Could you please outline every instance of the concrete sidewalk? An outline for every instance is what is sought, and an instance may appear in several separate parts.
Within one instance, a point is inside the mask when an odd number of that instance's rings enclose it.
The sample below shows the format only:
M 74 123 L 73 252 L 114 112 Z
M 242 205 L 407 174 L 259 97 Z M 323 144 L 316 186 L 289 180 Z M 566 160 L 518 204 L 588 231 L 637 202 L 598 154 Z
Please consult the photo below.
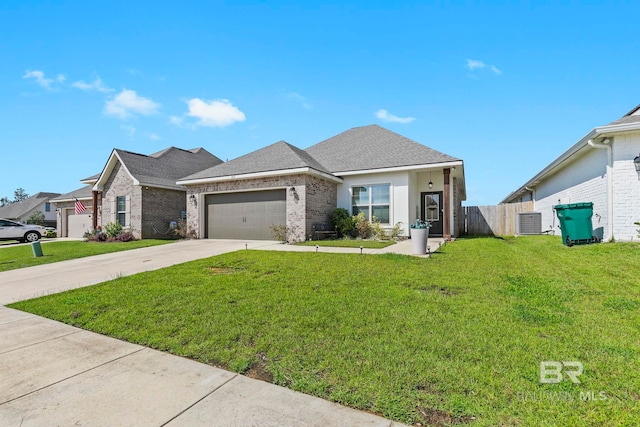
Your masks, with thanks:
M 200 363 L 93 333 L 50 320 L 4 307 L 0 308 L 0 426 L 7 427 L 88 425 L 93 426 L 263 426 L 397 426 L 401 425 L 377 416 L 347 408 L 327 401 Z
M 402 426 L 383 418 L 200 363 L 79 329 L 48 319 L 0 306 L 0 426 L 61 426 L 80 425 L 103 426 L 245 426 L 249 425 L 284 426 Z M 193 240 L 55 263 L 0 273 L 0 303 L 4 304 L 33 297 L 102 282 L 106 280 L 242 249 L 299 248 L 274 242 L 250 241 Z M 315 247 L 306 247 L 310 251 L 315 251 Z

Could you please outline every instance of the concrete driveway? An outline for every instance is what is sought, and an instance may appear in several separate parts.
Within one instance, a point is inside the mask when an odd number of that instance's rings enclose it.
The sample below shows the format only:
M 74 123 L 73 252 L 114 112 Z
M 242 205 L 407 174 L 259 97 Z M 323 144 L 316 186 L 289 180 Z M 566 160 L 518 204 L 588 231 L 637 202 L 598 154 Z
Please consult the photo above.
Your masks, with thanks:
M 0 306 L 0 426 L 67 426 L 76 425 L 99 426 L 332 426 L 401 426 L 386 419 L 200 363 L 79 329 L 48 319 Z M 241 249 L 264 249 L 275 242 L 254 242 L 199 240 L 176 243 L 74 260 L 0 273 L 0 300 L 2 304 L 101 282 L 105 280 Z

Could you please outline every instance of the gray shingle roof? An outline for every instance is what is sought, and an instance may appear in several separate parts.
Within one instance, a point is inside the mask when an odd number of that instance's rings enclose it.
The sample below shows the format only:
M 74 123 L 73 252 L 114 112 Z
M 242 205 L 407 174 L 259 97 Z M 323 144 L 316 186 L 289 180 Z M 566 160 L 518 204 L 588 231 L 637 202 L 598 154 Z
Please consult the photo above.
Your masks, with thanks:
M 40 192 L 34 195 L 29 197 L 21 202 L 17 202 L 1 207 L 0 208 L 0 217 L 9 219 L 21 217 L 28 213 L 42 203 L 60 195 L 60 193 Z
M 149 156 L 118 149 L 115 150 L 127 169 L 141 184 L 145 185 L 181 188 L 176 183 L 180 178 L 211 167 L 223 163 L 220 159 L 202 148 L 187 150 L 174 147 L 170 147 Z
M 636 123 L 640 122 L 640 104 L 626 114 L 620 118 L 608 124 L 607 126 L 631 123 Z
M 88 185 L 59 196 L 50 200 L 53 202 L 57 202 L 65 200 L 73 200 L 74 198 L 83 199 L 92 198 L 92 189 L 93 185 Z
M 460 159 L 444 154 L 377 125 L 369 125 L 354 128 L 307 148 L 306 152 L 332 172 L 339 175 L 340 172 L 388 168 L 459 161 Z
M 280 141 L 271 145 L 237 158 L 213 167 L 182 178 L 181 180 L 190 180 L 211 178 L 227 176 L 241 175 L 250 173 L 267 172 L 300 168 L 311 168 L 321 172 L 330 173 L 327 169 L 315 159 L 306 152 L 284 141 Z

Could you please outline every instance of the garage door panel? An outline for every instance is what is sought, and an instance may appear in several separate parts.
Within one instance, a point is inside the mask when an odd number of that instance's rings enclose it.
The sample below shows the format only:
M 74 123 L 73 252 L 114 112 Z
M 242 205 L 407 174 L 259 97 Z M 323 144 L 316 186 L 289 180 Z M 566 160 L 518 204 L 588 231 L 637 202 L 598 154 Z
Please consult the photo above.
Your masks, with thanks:
M 286 195 L 285 190 L 269 190 L 255 192 L 233 193 L 208 195 L 205 200 L 208 206 L 207 213 L 207 238 L 248 239 L 272 239 L 271 225 L 286 224 Z
M 76 215 L 70 214 L 67 218 L 67 226 L 68 224 L 67 235 L 68 237 L 77 238 L 82 238 L 85 232 L 92 230 L 92 220 L 91 215 Z

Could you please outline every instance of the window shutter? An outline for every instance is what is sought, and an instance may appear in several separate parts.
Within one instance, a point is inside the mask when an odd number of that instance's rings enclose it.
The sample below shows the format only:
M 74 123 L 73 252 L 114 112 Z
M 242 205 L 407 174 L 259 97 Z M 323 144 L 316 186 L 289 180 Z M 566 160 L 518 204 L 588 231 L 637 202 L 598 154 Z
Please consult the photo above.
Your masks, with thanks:
M 131 208 L 130 206 L 131 204 L 129 195 L 127 195 L 125 201 L 125 224 L 127 227 L 131 227 Z
M 113 198 L 115 199 L 112 199 L 110 204 L 111 204 L 110 218 L 109 222 L 117 222 L 117 198 Z

